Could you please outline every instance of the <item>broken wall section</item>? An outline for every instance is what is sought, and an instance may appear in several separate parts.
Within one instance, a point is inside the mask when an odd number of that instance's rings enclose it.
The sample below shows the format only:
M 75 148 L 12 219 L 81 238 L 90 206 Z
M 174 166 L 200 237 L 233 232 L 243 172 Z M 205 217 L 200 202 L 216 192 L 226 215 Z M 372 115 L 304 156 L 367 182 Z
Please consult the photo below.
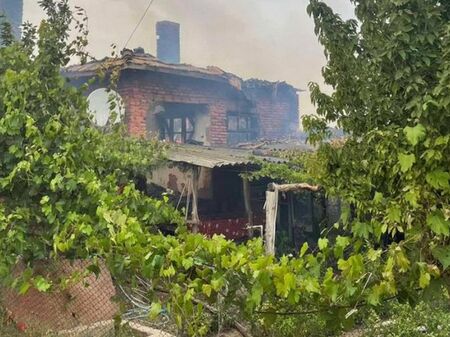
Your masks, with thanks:
M 243 83 L 243 90 L 245 94 L 254 104 L 254 113 L 258 116 L 259 122 L 259 138 L 272 140 L 292 137 L 296 137 L 299 132 L 299 105 L 298 90 L 284 82 L 273 82 L 251 79 Z
M 198 111 L 202 110 L 205 113 L 199 113 L 195 116 L 196 125 L 194 125 L 194 140 L 205 145 L 226 146 L 228 134 L 227 125 L 227 112 L 232 111 L 247 111 L 251 110 L 250 103 L 245 98 L 243 94 L 228 85 L 203 80 L 158 73 L 145 73 L 137 71 L 123 71 L 118 90 L 123 98 L 126 110 L 126 121 L 130 135 L 136 136 L 159 136 L 160 126 L 158 122 L 158 115 L 161 116 L 175 104 L 184 105 L 187 112 L 197 105 Z

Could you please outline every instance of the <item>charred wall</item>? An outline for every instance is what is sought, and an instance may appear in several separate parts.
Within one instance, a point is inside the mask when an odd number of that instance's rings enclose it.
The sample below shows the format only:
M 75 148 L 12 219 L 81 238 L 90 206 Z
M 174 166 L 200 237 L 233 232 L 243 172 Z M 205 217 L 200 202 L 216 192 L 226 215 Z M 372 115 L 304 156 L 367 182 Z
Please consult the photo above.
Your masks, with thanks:
M 250 110 L 250 104 L 240 92 L 226 83 L 215 82 L 202 79 L 152 72 L 146 72 L 131 70 L 127 70 L 122 73 L 118 91 L 124 100 L 126 111 L 126 120 L 130 134 L 136 136 L 146 136 L 148 132 L 156 130 L 154 116 L 159 105 L 170 103 L 204 105 L 209 119 L 206 134 L 205 145 L 227 145 L 227 132 L 226 117 L 228 111 L 245 111 Z
M 256 80 L 249 80 L 244 83 L 243 89 L 248 98 L 254 103 L 254 108 L 255 112 L 259 117 L 260 137 L 267 139 L 277 139 L 284 138 L 297 132 L 299 128 L 299 103 L 296 89 L 285 83 L 274 83 Z
M 166 110 L 167 106 L 186 105 L 186 110 L 196 110 L 196 116 L 195 141 L 208 146 L 231 146 L 229 136 L 231 132 L 228 125 L 229 113 L 237 113 L 255 119 L 257 128 L 254 132 L 257 138 L 272 140 L 286 138 L 292 135 L 296 135 L 299 129 L 299 106 L 297 90 L 286 83 L 277 83 L 254 80 L 244 81 L 241 88 L 226 81 L 209 80 L 202 78 L 153 71 L 131 70 L 122 70 L 117 90 L 123 100 L 125 107 L 125 121 L 131 135 L 140 137 L 155 136 L 159 135 L 160 126 L 157 119 L 161 112 Z M 86 95 L 97 89 L 108 85 L 108 80 L 91 85 Z M 89 79 L 83 77 L 71 78 L 71 84 L 79 87 Z

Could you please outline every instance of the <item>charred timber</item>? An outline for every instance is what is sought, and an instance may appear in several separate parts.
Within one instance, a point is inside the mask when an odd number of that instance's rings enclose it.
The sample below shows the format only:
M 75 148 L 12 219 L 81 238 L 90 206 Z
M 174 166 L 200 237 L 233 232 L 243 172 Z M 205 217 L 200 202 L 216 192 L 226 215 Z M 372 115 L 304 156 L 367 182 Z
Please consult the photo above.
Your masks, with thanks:
M 281 192 L 295 192 L 305 190 L 313 192 L 319 192 L 322 188 L 321 186 L 317 185 L 311 185 L 306 183 L 290 184 L 285 184 L 279 185 L 274 183 L 270 183 L 268 186 L 268 190 L 274 192 L 276 191 Z

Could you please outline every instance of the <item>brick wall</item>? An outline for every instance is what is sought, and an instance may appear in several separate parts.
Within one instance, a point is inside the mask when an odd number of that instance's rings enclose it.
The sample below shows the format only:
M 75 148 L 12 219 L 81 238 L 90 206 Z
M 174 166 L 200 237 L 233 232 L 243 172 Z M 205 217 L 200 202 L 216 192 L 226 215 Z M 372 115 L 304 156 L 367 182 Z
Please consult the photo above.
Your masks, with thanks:
M 263 97 L 256 102 L 256 111 L 259 116 L 260 130 L 260 137 L 267 139 L 274 139 L 286 137 L 289 133 L 290 123 L 289 115 L 291 111 L 291 107 L 289 103 L 268 98 L 269 97 Z
M 72 277 L 77 273 L 81 274 L 94 261 L 84 260 L 78 260 L 72 261 L 61 259 L 57 260 L 34 261 L 33 270 L 36 274 L 52 281 L 56 285 L 54 291 L 42 293 L 32 287 L 24 296 L 11 289 L 0 288 L 2 305 L 7 311 L 11 319 L 17 323 L 22 325 L 24 330 L 28 330 L 22 336 L 49 336 L 52 330 L 55 334 L 50 335 L 64 336 L 56 332 L 72 329 L 83 326 L 89 326 L 99 322 L 112 321 L 120 310 L 119 305 L 114 299 L 117 294 L 110 274 L 105 264 L 101 260 L 99 264 L 100 270 L 98 276 L 91 274 L 84 279 L 80 279 L 78 283 L 69 283 L 68 287 L 60 289 L 57 283 L 62 279 Z M 23 272 L 26 267 L 23 263 L 18 263 L 13 274 L 17 275 Z
M 244 108 L 248 104 L 241 93 L 227 84 L 166 74 L 128 70 L 123 72 L 118 88 L 119 93 L 124 101 L 126 113 L 125 118 L 130 134 L 136 136 L 147 136 L 152 109 L 159 104 L 168 103 L 200 104 L 206 106 L 210 117 L 210 126 L 207 132 L 207 141 L 212 145 L 227 145 L 227 134 L 226 117 L 227 111 L 233 111 Z
M 210 129 L 208 131 L 208 137 L 210 140 L 211 144 L 224 145 L 227 143 L 227 127 L 226 122 L 227 110 L 235 110 L 230 105 L 219 101 L 210 105 L 209 106 L 209 112 L 211 123 Z
M 244 90 L 249 98 L 254 102 L 255 108 L 255 113 L 259 116 L 260 138 L 269 139 L 274 139 L 285 138 L 299 128 L 299 106 L 298 97 L 294 89 L 287 85 L 280 86 L 264 84 L 264 86 L 256 87 L 246 87 Z
M 229 84 L 191 77 L 147 71 L 131 70 L 124 70 L 122 74 L 117 90 L 123 99 L 125 107 L 125 118 L 130 134 L 134 136 L 149 136 L 149 131 L 157 133 L 158 127 L 154 112 L 156 107 L 165 103 L 198 104 L 206 107 L 206 111 L 209 117 L 209 124 L 206 130 L 205 145 L 220 146 L 226 146 L 228 138 L 226 120 L 227 112 L 255 113 L 259 121 L 259 127 L 258 138 L 275 139 L 284 138 L 298 130 L 299 122 L 299 106 L 298 97 L 294 88 L 284 83 L 274 83 L 259 81 L 247 81 L 243 83 L 243 90 L 239 91 Z M 104 83 L 97 83 L 92 85 L 86 95 L 99 88 L 108 86 Z M 71 80 L 73 85 L 80 86 L 86 79 L 79 78 Z

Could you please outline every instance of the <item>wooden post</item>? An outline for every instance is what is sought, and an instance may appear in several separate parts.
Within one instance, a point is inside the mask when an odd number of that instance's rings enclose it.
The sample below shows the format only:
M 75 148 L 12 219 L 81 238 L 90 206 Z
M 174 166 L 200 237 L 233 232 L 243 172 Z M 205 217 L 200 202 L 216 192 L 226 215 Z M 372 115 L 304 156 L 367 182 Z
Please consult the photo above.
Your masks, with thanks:
M 276 225 L 278 220 L 278 205 L 279 193 L 283 192 L 284 193 L 301 191 L 303 190 L 310 191 L 312 197 L 312 192 L 318 192 L 323 188 L 318 185 L 312 185 L 305 183 L 279 185 L 275 183 L 269 183 L 266 195 L 266 202 L 265 206 L 266 214 L 265 239 L 265 249 L 267 254 L 275 254 Z M 313 231 L 314 229 L 314 219 L 313 200 L 311 196 L 311 212 Z M 289 213 L 290 220 L 289 222 L 295 221 L 295 217 L 294 213 Z M 289 208 L 293 207 L 291 204 Z
M 187 174 L 186 179 L 187 188 L 186 201 L 186 208 L 185 213 L 186 211 L 185 218 L 186 222 L 190 221 L 189 220 L 190 205 L 192 193 L 192 178 L 191 174 Z
M 265 242 L 265 249 L 267 254 L 271 255 L 275 255 L 275 248 L 276 228 L 278 209 L 278 203 L 279 191 L 266 191 L 266 202 L 265 206 L 266 214 Z
M 198 193 L 199 171 L 199 167 L 193 166 L 192 169 L 192 225 L 193 223 L 192 229 L 193 233 L 198 233 L 199 229 L 199 224 L 200 222 L 198 212 Z
M 251 205 L 251 196 L 250 185 L 248 179 L 244 178 L 242 178 L 243 184 L 243 189 L 245 208 L 248 219 L 248 224 L 249 228 L 248 233 L 250 238 L 253 238 L 253 228 L 254 224 L 253 217 L 253 213 Z

